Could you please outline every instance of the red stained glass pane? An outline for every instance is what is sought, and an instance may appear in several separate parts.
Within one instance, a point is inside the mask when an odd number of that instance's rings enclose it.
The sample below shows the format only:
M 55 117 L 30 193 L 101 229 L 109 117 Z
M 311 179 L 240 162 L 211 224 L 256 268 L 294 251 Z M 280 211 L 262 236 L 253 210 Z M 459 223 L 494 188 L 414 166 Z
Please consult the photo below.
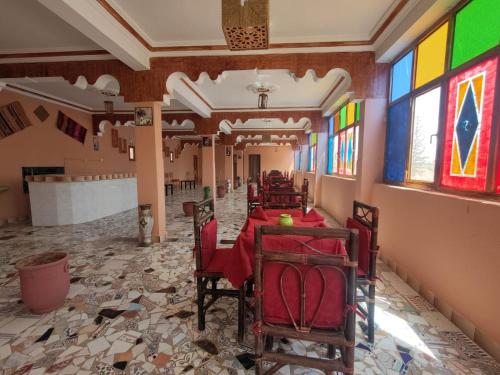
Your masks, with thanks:
M 487 170 L 495 91 L 495 86 L 498 58 L 494 58 L 485 61 L 451 78 L 449 82 L 449 89 L 442 175 L 441 185 L 452 188 L 466 190 L 484 191 L 486 187 Z
M 346 151 L 345 153 L 346 147 L 346 132 L 344 131 L 340 133 L 339 146 L 339 158 L 338 173 L 342 175 L 345 173 L 345 159 Z

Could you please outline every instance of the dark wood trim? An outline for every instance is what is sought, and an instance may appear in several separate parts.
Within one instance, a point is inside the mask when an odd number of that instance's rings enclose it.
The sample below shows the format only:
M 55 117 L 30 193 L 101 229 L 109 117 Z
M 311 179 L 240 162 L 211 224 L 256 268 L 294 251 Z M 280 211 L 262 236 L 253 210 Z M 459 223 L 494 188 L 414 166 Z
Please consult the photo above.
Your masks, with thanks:
M 103 50 L 81 50 L 79 51 L 64 51 L 56 52 L 58 51 L 48 52 L 41 52 L 19 53 L 14 53 L 0 54 L 0 59 L 15 58 L 28 58 L 51 57 L 58 57 L 81 56 L 108 55 L 110 55 L 109 51 Z
M 372 46 L 380 36 L 403 9 L 408 4 L 409 0 L 399 0 L 399 2 L 389 15 L 371 37 L 370 39 L 366 40 L 342 41 L 312 42 L 280 43 L 269 43 L 269 49 L 298 48 L 320 48 L 354 46 Z M 129 32 L 146 48 L 151 52 L 170 52 L 193 51 L 207 51 L 222 50 L 229 51 L 228 45 L 202 45 L 180 46 L 165 46 L 155 47 L 150 44 L 105 0 L 96 0 L 103 8 Z

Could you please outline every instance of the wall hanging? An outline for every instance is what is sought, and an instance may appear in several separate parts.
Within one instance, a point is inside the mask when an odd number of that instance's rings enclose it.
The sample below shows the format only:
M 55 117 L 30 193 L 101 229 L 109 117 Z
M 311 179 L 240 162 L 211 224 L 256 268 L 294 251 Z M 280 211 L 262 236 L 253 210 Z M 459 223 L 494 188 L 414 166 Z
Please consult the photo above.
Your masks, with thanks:
M 87 129 L 75 121 L 64 114 L 59 110 L 56 127 L 64 133 L 83 144 L 85 140 Z

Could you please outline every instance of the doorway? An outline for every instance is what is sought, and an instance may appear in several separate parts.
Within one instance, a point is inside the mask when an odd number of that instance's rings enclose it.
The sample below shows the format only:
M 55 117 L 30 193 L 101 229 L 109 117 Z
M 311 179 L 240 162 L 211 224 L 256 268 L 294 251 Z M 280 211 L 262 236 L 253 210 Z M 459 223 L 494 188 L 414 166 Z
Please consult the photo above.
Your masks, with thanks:
M 250 178 L 255 182 L 257 181 L 260 175 L 260 154 L 253 154 L 249 155 L 249 178 Z

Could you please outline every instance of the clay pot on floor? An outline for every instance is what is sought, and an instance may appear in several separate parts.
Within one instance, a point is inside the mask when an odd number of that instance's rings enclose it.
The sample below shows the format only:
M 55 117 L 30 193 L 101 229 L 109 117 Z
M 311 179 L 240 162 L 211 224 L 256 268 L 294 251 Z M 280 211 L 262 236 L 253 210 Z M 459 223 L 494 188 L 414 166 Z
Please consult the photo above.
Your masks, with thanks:
M 183 202 L 183 210 L 186 217 L 192 217 L 194 213 L 194 206 L 195 202 L 193 201 L 185 201 L 187 202 Z
M 219 198 L 223 198 L 225 195 L 226 191 L 226 187 L 224 185 L 220 185 L 218 186 L 217 187 L 217 197 Z
M 62 306 L 69 290 L 70 282 L 69 270 L 67 253 L 61 252 L 49 252 L 41 254 L 35 255 L 24 258 L 18 261 L 15 266 L 19 273 L 20 278 L 21 292 L 22 300 L 33 313 L 39 314 L 48 312 Z

